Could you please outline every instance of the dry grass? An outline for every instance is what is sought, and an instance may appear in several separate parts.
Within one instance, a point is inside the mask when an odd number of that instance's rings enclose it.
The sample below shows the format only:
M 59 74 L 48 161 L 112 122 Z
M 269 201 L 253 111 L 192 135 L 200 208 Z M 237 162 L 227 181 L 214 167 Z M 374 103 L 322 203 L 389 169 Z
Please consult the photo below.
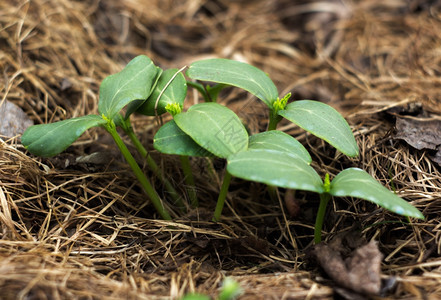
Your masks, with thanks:
M 317 170 L 334 174 L 346 166 L 360 166 L 420 209 L 427 219 L 407 225 L 398 217 L 363 201 L 345 199 L 335 200 L 324 228 L 326 240 L 358 223 L 364 239 L 377 239 L 385 257 L 382 267 L 384 274 L 396 276 L 397 287 L 387 295 L 391 299 L 435 299 L 441 295 L 440 171 L 424 151 L 415 151 L 402 142 L 393 139 L 393 121 L 382 112 L 388 108 L 417 101 L 431 114 L 441 114 L 440 85 L 441 14 L 439 6 L 421 1 L 327 1 L 323 2 L 301 1 L 151 0 L 102 1 L 34 0 L 0 0 L 0 99 L 15 102 L 38 124 L 97 112 L 98 87 L 104 77 L 121 69 L 128 60 L 139 54 L 149 55 L 160 67 L 181 66 L 203 57 L 218 56 L 243 60 L 262 68 L 274 79 L 282 93 L 293 91 L 295 99 L 317 99 L 332 105 L 344 114 L 352 126 L 361 150 L 360 158 L 349 160 L 325 144 L 285 122 L 279 127 L 292 134 L 309 147 Z M 97 129 L 84 134 L 67 152 L 54 159 L 36 158 L 25 152 L 17 137 L 3 139 L 0 145 L 0 288 L 2 299 L 175 299 L 192 290 L 215 295 L 224 275 L 234 276 L 244 288 L 243 299 L 331 299 L 334 291 L 321 272 L 306 259 L 311 247 L 313 221 L 317 200 L 310 194 L 297 195 L 304 201 L 299 217 L 289 217 L 280 203 L 271 203 L 261 185 L 233 180 L 222 223 L 209 222 L 219 187 L 219 172 L 210 175 L 203 160 L 193 160 L 202 207 L 183 215 L 172 223 L 158 219 L 121 158 L 116 153 L 108 164 L 96 166 L 64 166 L 67 159 L 99 151 L 114 151 L 114 144 Z M 265 128 L 265 108 L 247 95 L 233 90 L 221 100 L 238 112 L 248 123 L 253 133 Z M 137 133 L 148 144 L 156 128 L 152 119 L 137 116 L 134 120 Z M 163 157 L 162 166 L 183 193 L 184 189 L 176 158 Z M 159 191 L 161 184 L 152 178 Z

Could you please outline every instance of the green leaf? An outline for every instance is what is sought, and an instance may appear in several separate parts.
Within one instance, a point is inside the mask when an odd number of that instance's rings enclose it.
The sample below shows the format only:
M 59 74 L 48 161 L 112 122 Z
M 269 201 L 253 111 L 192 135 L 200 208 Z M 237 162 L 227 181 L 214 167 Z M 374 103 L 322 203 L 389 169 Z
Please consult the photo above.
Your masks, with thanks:
M 308 165 L 305 161 L 288 153 L 271 150 L 256 149 L 238 153 L 228 157 L 228 163 L 227 168 L 228 172 L 234 176 L 244 179 L 263 183 L 274 186 L 311 191 L 319 193 L 323 193 L 323 183 L 320 177 L 312 167 Z
M 89 115 L 86 116 L 70 119 L 48 124 L 40 124 L 29 127 L 23 134 L 21 139 L 22 145 L 33 154 L 39 156 L 48 157 L 56 155 L 60 153 L 70 146 L 75 141 L 89 128 L 106 124 L 107 121 L 96 115 Z
M 182 107 L 186 96 L 187 90 L 187 86 L 186 81 L 184 76 L 181 72 L 177 73 L 179 69 L 168 69 L 162 73 L 157 83 L 148 99 L 135 111 L 145 115 L 151 116 L 155 116 L 155 104 L 160 94 L 161 96 L 158 102 L 157 109 L 157 115 L 160 115 L 166 112 L 165 108 L 167 104 L 178 103 Z
M 250 136 L 249 141 L 248 150 L 263 149 L 274 150 L 288 153 L 303 159 L 306 163 L 310 164 L 312 160 L 308 152 L 303 145 L 290 135 L 278 130 L 273 130 L 260 133 Z
M 272 109 L 272 103 L 278 99 L 278 92 L 276 87 L 268 75 L 259 69 L 251 65 L 237 61 L 217 58 L 198 61 L 192 63 L 186 73 L 190 78 L 200 80 L 226 84 L 241 88 L 251 93 L 263 101 L 266 105 Z
M 187 112 L 181 113 L 175 116 L 174 119 L 179 128 L 187 134 L 200 146 L 217 156 L 222 158 L 226 158 L 230 155 L 247 149 L 248 143 L 248 133 L 237 115 L 231 110 L 226 107 L 216 103 L 200 103 L 190 107 Z
M 424 217 L 421 212 L 409 203 L 392 192 L 383 186 L 373 178 L 366 172 L 357 168 L 349 168 L 341 172 L 332 180 L 329 193 L 334 196 L 338 196 L 342 197 L 347 196 L 355 197 L 370 201 L 395 213 L 406 216 L 424 219 Z
M 159 75 L 161 74 L 161 69 L 155 66 L 148 56 L 141 55 L 136 57 L 128 63 L 126 67 L 120 72 L 109 76 L 104 79 L 100 87 L 100 95 L 98 109 L 99 113 L 113 120 L 118 113 L 129 103 L 136 100 L 146 100 L 150 95 Z
M 241 288 L 239 283 L 230 277 L 226 277 L 223 281 L 222 285 L 222 289 L 218 297 L 218 300 L 232 300 L 237 298 L 242 292 Z
M 351 157 L 354 157 L 358 155 L 358 147 L 352 132 L 347 122 L 335 109 L 328 105 L 318 101 L 308 100 L 302 100 L 289 103 L 285 110 L 281 110 L 277 113 L 307 131 L 326 141 L 340 151 L 345 154 Z
M 201 147 L 189 136 L 182 131 L 176 124 L 173 119 L 165 124 L 159 129 L 154 138 L 154 148 L 162 153 L 169 154 L 191 156 L 203 156 L 201 157 L 214 156 L 209 152 Z

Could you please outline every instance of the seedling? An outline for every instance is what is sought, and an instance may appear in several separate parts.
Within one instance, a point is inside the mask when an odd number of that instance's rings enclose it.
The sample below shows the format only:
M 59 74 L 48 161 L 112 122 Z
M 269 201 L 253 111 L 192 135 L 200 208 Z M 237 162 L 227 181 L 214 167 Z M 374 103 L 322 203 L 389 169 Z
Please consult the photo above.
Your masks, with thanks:
M 173 120 L 159 130 L 155 138 L 154 147 L 163 153 L 193 155 L 207 155 L 207 151 L 216 156 L 227 159 L 227 167 L 213 220 L 219 220 L 229 183 L 232 175 L 243 179 L 261 182 L 273 186 L 311 191 L 319 193 L 321 199 L 316 221 L 314 239 L 316 243 L 321 242 L 321 232 L 326 206 L 331 196 L 351 196 L 370 201 L 398 214 L 410 217 L 423 218 L 422 214 L 413 206 L 388 190 L 361 169 L 351 168 L 344 170 L 331 181 L 327 174 L 324 183 L 313 168 L 309 166 L 311 159 L 306 149 L 295 139 L 275 129 L 283 117 L 316 136 L 324 140 L 346 155 L 353 157 L 358 156 L 358 147 L 351 130 L 345 119 L 333 108 L 321 102 L 309 100 L 296 101 L 288 104 L 290 93 L 279 99 L 277 89 L 269 77 L 259 69 L 244 63 L 223 59 L 211 59 L 194 62 L 186 72 L 191 79 L 214 82 L 223 86 L 229 85 L 241 88 L 253 94 L 267 105 L 270 111 L 268 131 L 249 137 L 239 119 L 231 110 L 216 103 L 203 103 L 192 106 L 187 112 L 176 115 Z
M 233 279 L 229 277 L 227 277 L 223 280 L 222 284 L 221 291 L 217 299 L 218 300 L 231 300 L 235 299 L 242 293 L 242 289 L 240 287 L 239 283 L 237 282 Z M 185 296 L 180 300 L 208 300 L 212 299 L 212 298 L 206 295 L 200 294 L 189 294 Z
M 326 206 L 331 196 L 350 196 L 365 199 L 396 213 L 410 217 L 424 218 L 420 211 L 385 188 L 364 171 L 354 168 L 344 170 L 331 181 L 326 174 L 324 182 L 310 165 L 311 159 L 307 150 L 294 138 L 276 129 L 278 123 L 284 117 L 309 132 L 326 141 L 344 154 L 353 157 L 358 155 L 358 146 L 347 122 L 335 109 L 321 102 L 309 100 L 296 101 L 288 104 L 290 93 L 279 99 L 277 89 L 269 77 L 260 70 L 248 64 L 222 59 L 203 60 L 193 63 L 187 72 L 188 76 L 194 80 L 211 81 L 217 83 L 213 88 L 196 82 L 190 83 L 202 92 L 207 102 L 194 105 L 185 112 L 181 112 L 186 93 L 186 83 L 182 74 L 175 69 L 162 72 L 147 56 L 137 56 L 119 73 L 107 77 L 100 86 L 99 115 L 90 115 L 48 124 L 32 126 L 22 135 L 22 143 L 31 153 L 41 156 L 53 156 L 65 150 L 89 128 L 99 126 L 104 127 L 111 135 L 157 210 L 164 219 L 170 219 L 170 215 L 163 206 L 161 200 L 119 136 L 115 127 L 120 126 L 128 135 L 154 172 L 159 177 L 179 205 L 184 206 L 176 192 L 136 137 L 130 124 L 130 115 L 135 112 L 156 117 L 167 111 L 175 118 L 161 127 L 154 138 L 154 148 L 164 153 L 181 155 L 182 165 L 189 184 L 192 184 L 188 156 L 216 156 L 227 160 L 227 168 L 219 195 L 213 220 L 219 221 L 232 175 L 274 186 L 318 192 L 321 199 L 315 226 L 315 242 L 319 242 Z M 236 114 L 226 107 L 215 102 L 220 90 L 227 85 L 239 87 L 253 94 L 267 105 L 270 111 L 268 131 L 250 137 Z M 193 194 L 192 205 L 197 207 L 197 200 Z M 125 116 L 120 112 L 127 106 Z
M 56 155 L 62 152 L 81 136 L 85 131 L 93 127 L 101 126 L 110 133 L 144 190 L 147 194 L 161 217 L 165 219 L 171 219 L 170 215 L 164 207 L 160 198 L 115 129 L 120 125 L 128 134 L 141 154 L 146 157 L 149 164 L 157 175 L 161 173 L 155 162 L 148 156 L 147 152 L 133 133 L 129 120 L 130 114 L 136 111 L 147 114 L 157 113 L 157 115 L 163 112 L 172 97 L 174 102 L 184 101 L 186 90 L 185 78 L 177 81 L 163 93 L 160 100 L 158 96 L 163 90 L 164 82 L 168 82 L 174 70 L 164 72 L 158 67 L 146 56 L 138 56 L 128 63 L 126 67 L 120 72 L 104 79 L 100 87 L 98 109 L 99 115 L 89 115 L 61 121 L 50 124 L 42 124 L 29 127 L 22 136 L 22 144 L 32 153 L 39 156 L 48 157 Z M 121 112 L 125 106 L 129 106 L 124 117 Z M 165 186 L 171 188 L 171 192 L 177 194 L 169 183 Z M 180 85 L 179 88 L 173 88 L 175 84 Z
M 124 122 L 122 122 L 121 126 L 141 155 L 146 159 L 147 163 L 156 176 L 161 179 L 166 189 L 173 200 L 181 210 L 185 206 L 181 199 L 181 196 L 179 195 L 152 158 L 137 137 L 134 132 L 130 122 L 130 117 L 133 111 L 148 116 L 159 116 L 163 114 L 167 111 L 167 107 L 173 106 L 176 111 L 180 111 L 186 96 L 187 88 L 185 79 L 180 70 L 174 69 L 168 69 L 163 72 L 159 78 L 153 90 L 147 100 L 137 100 L 130 103 L 126 112 Z
M 248 134 L 245 128 L 236 114 L 228 108 L 217 103 L 210 102 L 208 103 L 201 103 L 191 106 L 186 112 L 180 113 L 175 115 L 173 120 L 167 123 L 162 127 L 158 131 L 154 138 L 154 146 L 158 151 L 169 154 L 189 156 L 215 156 L 226 159 L 230 155 L 248 149 Z M 231 178 L 230 173 L 225 173 L 213 219 L 219 221 Z
M 319 193 L 320 197 L 320 203 L 316 219 L 314 237 L 315 244 L 321 242 L 321 232 L 326 208 L 331 196 L 360 198 L 374 203 L 393 212 L 401 215 L 423 219 L 424 218 L 420 211 L 406 201 L 384 187 L 363 170 L 356 168 L 349 168 L 341 171 L 331 182 L 327 173 L 324 182 L 313 168 L 305 161 L 289 153 L 265 149 L 259 149 L 238 153 L 229 157 L 227 170 L 234 176 L 275 186 L 292 189 L 304 190 Z
M 199 61 L 191 64 L 186 74 L 193 79 L 205 81 L 210 81 L 220 84 L 234 86 L 246 90 L 264 102 L 270 110 L 269 116 L 268 131 L 276 129 L 277 125 L 283 117 L 316 136 L 326 141 L 340 151 L 348 156 L 353 157 L 358 156 L 358 147 L 352 132 L 344 118 L 334 109 L 330 106 L 318 101 L 308 100 L 297 101 L 287 104 L 291 95 L 290 93 L 279 99 L 277 88 L 268 75 L 257 68 L 248 64 L 236 61 L 225 59 L 208 59 Z

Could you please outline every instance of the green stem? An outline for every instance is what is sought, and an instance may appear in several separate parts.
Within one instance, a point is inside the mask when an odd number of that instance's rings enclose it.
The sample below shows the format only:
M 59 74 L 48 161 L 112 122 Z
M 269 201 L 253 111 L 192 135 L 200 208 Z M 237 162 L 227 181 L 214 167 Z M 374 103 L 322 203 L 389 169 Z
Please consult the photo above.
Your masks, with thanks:
M 199 83 L 200 82 L 187 81 L 187 85 L 192 87 L 196 89 L 203 97 L 205 102 L 215 102 L 210 97 L 203 84 Z
M 322 229 L 327 205 L 331 197 L 331 195 L 325 192 L 325 193 L 320 194 L 320 202 L 319 207 L 316 218 L 314 234 L 314 243 L 317 244 L 321 242 L 321 233 Z
M 228 171 L 225 171 L 225 173 L 223 181 L 220 192 L 218 197 L 217 204 L 215 210 L 214 215 L 212 220 L 217 223 L 220 219 L 227 194 L 230 183 L 232 176 Z
M 181 166 L 184 173 L 186 185 L 187 187 L 187 191 L 190 199 L 191 205 L 194 208 L 199 206 L 195 186 L 194 176 L 193 175 L 190 163 L 189 156 L 187 156 L 181 155 L 180 158 L 181 162 Z
M 114 125 L 112 126 L 106 126 L 106 130 L 111 134 L 118 147 L 129 165 L 143 188 L 146 193 L 149 197 L 156 209 L 163 219 L 167 220 L 171 220 L 171 217 L 165 208 L 163 207 L 162 202 L 155 190 L 150 183 L 143 172 L 118 134 Z
M 227 87 L 227 85 L 226 84 L 218 83 L 212 86 L 207 85 L 206 87 L 202 84 L 198 82 L 191 81 L 187 81 L 187 85 L 192 87 L 199 91 L 204 98 L 205 103 L 206 102 L 217 102 L 217 99 L 220 92 L 223 88 Z
M 147 150 L 145 148 L 134 133 L 134 132 L 132 127 L 129 127 L 125 128 L 125 127 L 123 128 L 125 132 L 129 137 L 133 144 L 136 148 L 137 150 L 143 158 L 146 158 L 148 154 Z
M 277 193 L 277 187 L 271 185 L 267 185 L 267 190 L 271 199 L 273 203 L 277 203 L 278 202 Z
M 277 128 L 277 124 L 281 121 L 282 118 L 278 115 L 272 110 L 271 110 L 269 114 L 269 122 L 267 131 L 275 130 Z
M 172 198 L 174 203 L 181 209 L 185 208 L 184 204 L 181 197 L 170 182 L 164 175 L 159 167 L 150 155 L 134 133 L 133 129 L 128 122 L 129 122 L 129 118 L 125 122 L 125 126 L 122 127 L 142 157 L 146 159 L 147 164 L 151 170 L 152 170 L 156 177 L 160 179 L 168 193 Z

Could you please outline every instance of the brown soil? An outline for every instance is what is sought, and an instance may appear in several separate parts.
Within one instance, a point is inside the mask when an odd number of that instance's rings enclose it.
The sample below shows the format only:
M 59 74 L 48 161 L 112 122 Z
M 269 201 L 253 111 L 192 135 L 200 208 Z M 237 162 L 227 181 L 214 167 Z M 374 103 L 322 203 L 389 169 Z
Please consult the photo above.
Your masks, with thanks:
M 133 57 L 145 53 L 160 67 L 181 67 L 201 58 L 222 57 L 245 61 L 262 69 L 274 80 L 282 94 L 292 91 L 295 99 L 315 99 L 330 104 L 346 117 L 354 132 L 361 151 L 359 158 L 348 159 L 326 144 L 288 123 L 281 123 L 279 128 L 291 134 L 309 148 L 317 171 L 335 174 L 344 167 L 355 166 L 362 168 L 422 211 L 427 220 L 408 223 L 403 218 L 358 199 L 333 199 L 324 227 L 324 240 L 329 241 L 339 234 L 359 227 L 359 241 L 376 240 L 384 257 L 381 266 L 383 277 L 396 282 L 384 295 L 387 299 L 436 299 L 441 296 L 441 232 L 440 221 L 441 199 L 439 166 L 432 161 L 430 151 L 414 149 L 395 137 L 395 116 L 387 111 L 402 111 L 417 103 L 429 117 L 436 118 L 441 112 L 440 86 L 441 66 L 441 5 L 436 1 L 406 0 L 333 1 L 247 0 L 149 0 L 104 1 L 34 0 L 2 0 L 0 4 L 0 98 L 17 104 L 37 125 L 96 112 L 100 82 L 108 75 L 119 71 Z M 223 277 L 232 275 L 241 285 L 243 293 L 240 299 L 331 299 L 343 294 L 310 256 L 317 197 L 308 193 L 297 193 L 300 209 L 296 216 L 287 214 L 284 204 L 272 202 L 261 185 L 234 179 L 221 222 L 211 223 L 224 162 L 216 160 L 210 173 L 205 160 L 192 160 L 201 207 L 179 216 L 172 223 L 160 220 L 142 192 L 124 161 L 115 151 L 115 145 L 99 128 L 89 131 L 64 153 L 51 159 L 35 158 L 20 145 L 19 137 L 3 138 L 0 144 L 0 299 L 178 299 L 190 291 L 216 296 Z M 220 101 L 237 112 L 254 133 L 266 127 L 266 111 L 262 104 L 248 94 L 232 89 L 223 94 Z M 151 152 L 184 195 L 185 189 L 177 158 Z M 155 119 L 137 116 L 133 126 L 143 142 L 151 149 L 151 139 L 157 128 Z M 72 159 L 98 151 L 111 152 L 112 161 L 104 164 L 71 164 Z M 163 186 L 146 170 L 158 190 Z M 187 103 L 197 101 L 191 91 Z M 280 189 L 281 200 L 286 192 Z

